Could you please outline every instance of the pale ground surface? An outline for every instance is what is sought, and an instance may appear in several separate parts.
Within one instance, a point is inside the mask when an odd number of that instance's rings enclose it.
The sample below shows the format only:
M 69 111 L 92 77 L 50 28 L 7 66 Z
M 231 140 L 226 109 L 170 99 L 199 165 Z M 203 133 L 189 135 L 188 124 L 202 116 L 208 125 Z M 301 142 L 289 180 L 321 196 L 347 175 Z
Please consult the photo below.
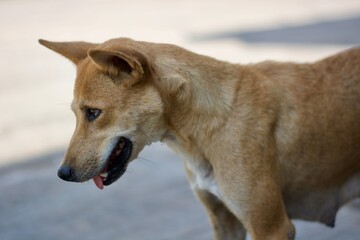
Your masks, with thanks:
M 203 210 L 193 197 L 187 185 L 179 158 L 159 144 L 152 146 L 141 157 L 151 160 L 134 164 L 131 171 L 123 180 L 100 193 L 90 184 L 68 184 L 57 179 L 55 174 L 57 166 L 75 125 L 75 119 L 70 109 L 75 69 L 70 62 L 37 44 L 37 38 L 60 41 L 81 40 L 101 42 L 114 37 L 129 37 L 140 40 L 173 43 L 197 52 L 232 62 L 249 63 L 268 59 L 298 61 L 312 61 L 352 46 L 347 41 L 335 43 L 324 41 L 320 44 L 299 44 L 265 42 L 253 44 L 236 37 L 219 37 L 209 40 L 205 36 L 284 28 L 291 26 L 305 26 L 320 22 L 355 19 L 355 28 L 351 28 L 349 38 L 360 44 L 360 0 L 329 1 L 325 0 L 224 1 L 158 0 L 151 1 L 141 0 L 128 1 L 50 0 L 1 0 L 0 5 L 0 108 L 3 114 L 0 120 L 0 188 L 0 239 L 103 239 L 108 238 L 131 239 L 210 239 L 209 227 Z M 297 222 L 299 239 L 360 239 L 360 210 L 355 205 L 342 209 L 339 215 L 337 228 L 330 230 L 320 225 Z M 340 33 L 328 30 L 329 38 Z M 313 30 L 314 37 L 319 34 Z

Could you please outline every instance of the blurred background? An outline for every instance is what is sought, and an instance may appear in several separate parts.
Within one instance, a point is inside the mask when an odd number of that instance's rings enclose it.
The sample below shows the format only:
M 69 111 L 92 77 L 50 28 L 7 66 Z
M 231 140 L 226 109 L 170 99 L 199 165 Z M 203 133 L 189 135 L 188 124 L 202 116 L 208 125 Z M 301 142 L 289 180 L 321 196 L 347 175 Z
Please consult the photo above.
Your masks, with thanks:
M 70 110 L 76 68 L 67 60 L 36 43 L 39 38 L 56 41 L 86 40 L 92 42 L 102 42 L 115 37 L 128 37 L 139 40 L 172 43 L 201 54 L 205 54 L 223 60 L 245 64 L 269 59 L 285 61 L 313 61 L 356 45 L 360 45 L 360 0 L 273 0 L 269 1 L 201 0 L 135 0 L 131 1 L 109 0 L 98 1 L 92 0 L 0 0 L 0 107 L 2 114 L 0 118 L 0 240 L 41 239 L 113 239 L 150 240 L 211 239 L 212 233 L 204 210 L 195 198 L 188 187 L 181 159 L 160 143 L 154 144 L 143 151 L 139 160 L 133 162 L 128 172 L 116 183 L 100 192 L 92 182 L 81 184 L 66 183 L 57 178 L 56 172 L 75 125 L 75 118 Z M 336 228 L 332 230 L 319 224 L 295 221 L 297 228 L 297 239 L 360 239 L 360 208 L 358 202 L 352 202 L 338 213 Z

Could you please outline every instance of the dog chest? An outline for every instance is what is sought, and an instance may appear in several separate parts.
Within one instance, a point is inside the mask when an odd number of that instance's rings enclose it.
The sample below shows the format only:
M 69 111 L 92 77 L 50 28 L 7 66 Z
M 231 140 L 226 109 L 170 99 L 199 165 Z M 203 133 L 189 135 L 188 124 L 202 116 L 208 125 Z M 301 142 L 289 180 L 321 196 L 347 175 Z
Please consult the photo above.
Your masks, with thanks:
M 186 166 L 191 175 L 189 178 L 191 188 L 194 190 L 203 190 L 207 191 L 211 193 L 220 199 L 220 195 L 218 187 L 211 168 L 208 167 L 197 162 L 192 159 L 188 159 L 186 162 Z
M 195 189 L 198 189 L 205 190 L 220 198 L 218 187 L 214 179 L 213 178 L 203 177 L 201 173 L 200 173 L 196 175 L 196 179 L 194 183 L 191 184 L 191 187 Z
M 175 137 L 168 137 L 162 140 L 172 149 L 183 156 L 185 160 L 185 166 L 189 173 L 188 176 L 191 188 L 194 190 L 205 190 L 211 193 L 216 196 L 220 199 L 220 193 L 216 181 L 214 177 L 213 170 L 211 166 L 208 162 L 200 153 L 196 154 L 191 154 L 182 147 L 179 143 Z

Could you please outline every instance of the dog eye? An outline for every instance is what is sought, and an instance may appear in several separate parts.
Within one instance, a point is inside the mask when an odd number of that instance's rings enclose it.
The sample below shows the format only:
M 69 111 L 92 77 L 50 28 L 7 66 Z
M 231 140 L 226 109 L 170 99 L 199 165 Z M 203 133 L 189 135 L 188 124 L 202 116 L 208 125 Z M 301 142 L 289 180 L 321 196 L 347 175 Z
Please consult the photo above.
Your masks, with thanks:
M 86 109 L 85 112 L 86 119 L 89 121 L 92 121 L 96 119 L 100 115 L 101 111 L 102 110 L 96 109 Z

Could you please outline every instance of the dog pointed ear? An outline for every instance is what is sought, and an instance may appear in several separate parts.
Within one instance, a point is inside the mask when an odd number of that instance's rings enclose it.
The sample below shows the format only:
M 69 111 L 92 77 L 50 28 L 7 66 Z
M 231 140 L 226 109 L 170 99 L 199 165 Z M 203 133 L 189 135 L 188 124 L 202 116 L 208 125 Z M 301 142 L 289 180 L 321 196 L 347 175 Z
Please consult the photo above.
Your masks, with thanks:
M 72 61 L 73 63 L 77 64 L 82 60 L 87 57 L 87 53 L 89 49 L 94 48 L 98 46 L 98 44 L 91 43 L 85 42 L 52 42 L 41 39 L 39 39 L 39 43 L 44 46 L 58 53 Z
M 136 51 L 127 53 L 120 51 L 111 51 L 96 49 L 90 49 L 88 54 L 93 62 L 102 70 L 114 77 L 125 78 L 129 78 L 123 83 L 128 87 L 132 85 L 141 80 L 144 74 L 144 70 L 143 66 L 147 65 L 144 56 L 139 53 L 135 52 Z

